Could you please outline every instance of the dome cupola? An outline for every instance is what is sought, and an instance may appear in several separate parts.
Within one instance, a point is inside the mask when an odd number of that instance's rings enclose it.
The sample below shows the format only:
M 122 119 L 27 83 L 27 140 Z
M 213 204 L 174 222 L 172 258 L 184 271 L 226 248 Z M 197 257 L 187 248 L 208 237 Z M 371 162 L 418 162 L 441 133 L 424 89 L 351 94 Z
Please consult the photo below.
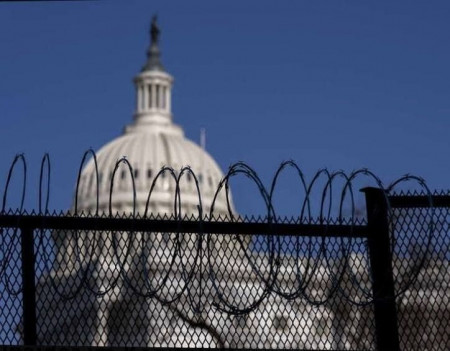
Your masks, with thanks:
M 134 82 L 136 91 L 136 104 L 134 116 L 134 123 L 126 129 L 131 132 L 137 128 L 145 128 L 154 125 L 166 126 L 172 123 L 171 102 L 171 93 L 173 82 L 173 77 L 165 71 L 160 59 L 159 41 L 160 33 L 156 20 L 156 15 L 152 20 L 150 33 L 151 41 L 150 46 L 147 52 L 147 61 L 143 67 L 141 72 L 134 78 Z

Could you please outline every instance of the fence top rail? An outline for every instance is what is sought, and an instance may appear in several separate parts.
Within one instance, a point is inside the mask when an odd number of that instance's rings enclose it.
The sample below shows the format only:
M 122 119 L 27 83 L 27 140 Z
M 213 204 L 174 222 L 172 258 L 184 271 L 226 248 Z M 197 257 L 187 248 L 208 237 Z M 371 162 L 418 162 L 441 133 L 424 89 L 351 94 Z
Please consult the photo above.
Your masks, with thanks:
M 0 227 L 24 228 L 58 230 L 127 231 L 156 232 L 201 233 L 228 234 L 257 235 L 292 236 L 352 238 L 364 238 L 368 236 L 367 225 L 358 224 L 325 224 L 277 223 L 204 220 L 194 220 L 154 219 L 132 218 L 88 217 L 33 215 L 9 214 L 0 214 Z
M 434 195 L 430 196 L 424 195 L 393 195 L 388 197 L 390 206 L 393 208 L 423 208 L 430 207 L 430 199 L 433 206 L 437 208 L 450 207 L 450 194 L 448 195 Z

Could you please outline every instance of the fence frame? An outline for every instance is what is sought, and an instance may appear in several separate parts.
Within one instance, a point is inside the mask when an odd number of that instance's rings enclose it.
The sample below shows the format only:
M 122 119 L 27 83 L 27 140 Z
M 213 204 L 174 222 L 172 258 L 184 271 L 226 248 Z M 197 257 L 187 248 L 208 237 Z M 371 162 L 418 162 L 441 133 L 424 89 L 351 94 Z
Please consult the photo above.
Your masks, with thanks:
M 361 191 L 365 193 L 369 234 L 368 239 L 368 244 L 369 256 L 372 278 L 372 287 L 374 299 L 375 335 L 377 350 L 386 350 L 399 351 L 399 342 L 396 303 L 392 263 L 393 259 L 392 255 L 388 217 L 388 207 L 386 194 L 382 189 L 374 188 L 365 188 Z

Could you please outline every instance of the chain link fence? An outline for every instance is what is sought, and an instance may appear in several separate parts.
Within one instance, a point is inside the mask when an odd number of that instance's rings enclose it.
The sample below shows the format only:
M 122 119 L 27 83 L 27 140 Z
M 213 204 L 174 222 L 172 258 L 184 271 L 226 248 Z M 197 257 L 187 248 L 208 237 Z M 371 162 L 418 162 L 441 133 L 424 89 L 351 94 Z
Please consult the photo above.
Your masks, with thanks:
M 4 213 L 0 215 L 1 278 L 0 289 L 0 345 L 39 345 L 141 347 L 285 348 L 329 350 L 368 350 L 383 349 L 379 340 L 384 337 L 400 350 L 445 350 L 448 344 L 449 306 L 448 296 L 449 274 L 449 221 L 450 195 L 432 196 L 404 195 L 390 196 L 388 204 L 378 217 L 368 216 L 368 221 L 320 220 L 297 221 L 249 220 L 232 221 L 117 218 L 50 216 Z M 383 217 L 387 219 L 390 257 L 380 256 L 379 238 L 382 228 L 374 219 Z M 385 275 L 377 273 L 376 257 L 391 265 L 393 296 L 383 288 L 391 283 Z M 393 311 L 398 333 L 384 334 L 383 326 Z
M 425 196 L 420 196 L 416 194 L 398 195 L 392 198 L 393 211 L 392 230 L 395 238 L 401 238 L 393 243 L 395 253 L 393 263 L 394 271 L 396 275 L 396 290 L 399 295 L 396 300 L 398 317 L 399 341 L 402 350 L 445 350 L 450 345 L 449 336 L 450 314 L 449 288 L 450 276 L 449 266 L 450 254 L 449 250 L 450 240 L 450 196 L 443 193 L 432 198 L 433 208 L 429 207 L 429 199 Z

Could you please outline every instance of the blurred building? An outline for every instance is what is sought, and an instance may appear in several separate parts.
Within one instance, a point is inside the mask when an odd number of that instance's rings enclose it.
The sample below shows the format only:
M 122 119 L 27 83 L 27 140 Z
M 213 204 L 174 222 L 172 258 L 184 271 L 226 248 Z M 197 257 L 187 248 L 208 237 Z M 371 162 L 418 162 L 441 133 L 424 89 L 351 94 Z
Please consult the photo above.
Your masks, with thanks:
M 298 348 L 331 349 L 336 348 L 373 348 L 373 313 L 371 305 L 357 307 L 348 301 L 345 294 L 330 294 L 333 279 L 325 261 L 312 262 L 287 255 L 282 261 L 277 288 L 287 293 L 295 290 L 299 274 L 312 275 L 302 294 L 311 300 L 303 298 L 288 299 L 272 293 L 265 297 L 264 302 L 247 314 L 235 315 L 219 311 L 214 307 L 216 291 L 208 277 L 200 275 L 190 276 L 190 289 L 182 286 L 196 258 L 196 233 L 182 237 L 177 258 L 172 257 L 179 238 L 169 233 L 137 233 L 133 240 L 127 241 L 131 233 L 119 233 L 118 243 L 114 243 L 113 233 L 67 233 L 54 231 L 52 236 L 55 243 L 56 261 L 54 269 L 40 279 L 38 286 L 38 343 L 46 345 L 141 346 L 201 347 Z M 135 78 L 136 100 L 133 121 L 125 127 L 123 134 L 102 147 L 97 153 L 97 164 L 91 159 L 82 171 L 76 201 L 77 213 L 99 213 L 153 215 L 155 214 L 199 216 L 200 192 L 203 215 L 212 213 L 216 216 L 228 216 L 234 211 L 230 193 L 227 198 L 224 188 L 216 197 L 216 191 L 224 175 L 212 156 L 202 147 L 186 138 L 182 128 L 174 123 L 171 109 L 173 78 L 163 66 L 158 45 L 160 34 L 155 20 L 151 27 L 151 42 L 143 68 Z M 210 244 L 213 248 L 215 279 L 226 301 L 244 307 L 260 298 L 271 267 L 265 255 L 252 252 L 249 240 L 213 235 Z M 365 289 L 370 289 L 366 258 L 356 255 L 353 259 Z M 179 199 L 173 176 L 178 177 L 184 166 L 189 166 L 197 178 L 186 169 L 180 179 Z M 121 255 L 131 241 L 130 251 L 125 261 L 120 260 Z M 204 256 L 200 264 L 208 268 L 209 260 Z M 414 304 L 416 300 L 406 299 L 402 306 Z M 144 295 L 156 290 L 155 296 L 140 296 L 136 291 Z M 304 267 L 314 267 L 314 274 L 308 273 Z M 343 282 L 352 280 L 355 276 L 345 275 Z M 166 165 L 175 171 L 160 172 Z M 124 156 L 128 162 L 116 163 Z M 114 175 L 113 192 L 110 184 Z M 92 263 L 88 271 L 86 262 Z

